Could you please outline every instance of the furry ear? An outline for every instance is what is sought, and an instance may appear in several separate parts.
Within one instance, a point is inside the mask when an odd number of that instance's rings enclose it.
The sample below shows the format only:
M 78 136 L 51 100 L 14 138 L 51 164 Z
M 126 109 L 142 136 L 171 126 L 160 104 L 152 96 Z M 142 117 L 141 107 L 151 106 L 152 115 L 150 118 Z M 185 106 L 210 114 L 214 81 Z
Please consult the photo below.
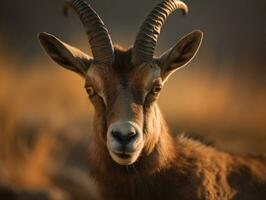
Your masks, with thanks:
M 84 77 L 85 77 L 87 71 L 89 67 L 93 60 L 89 56 L 78 49 L 67 44 L 63 42 L 54 36 L 50 34 L 44 32 L 38 34 L 38 38 L 40 42 L 41 45 L 49 57 L 53 59 L 56 63 L 67 69 L 75 72 L 79 74 Z
M 166 80 L 168 76 L 181 67 L 182 67 L 189 63 L 193 58 L 196 54 L 201 44 L 203 36 L 202 32 L 198 30 L 196 30 L 192 32 L 183 37 L 176 45 L 165 52 L 159 59 L 159 64 L 162 70 L 162 76 L 163 80 Z

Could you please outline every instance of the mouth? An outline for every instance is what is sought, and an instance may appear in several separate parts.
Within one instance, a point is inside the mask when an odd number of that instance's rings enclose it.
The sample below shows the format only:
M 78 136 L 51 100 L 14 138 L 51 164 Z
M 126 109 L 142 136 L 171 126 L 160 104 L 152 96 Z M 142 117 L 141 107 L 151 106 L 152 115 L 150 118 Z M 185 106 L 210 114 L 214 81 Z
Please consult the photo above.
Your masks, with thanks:
M 131 155 L 127 153 L 123 152 L 121 153 L 114 153 L 116 156 L 122 159 L 130 159 L 131 157 Z
M 134 152 L 135 153 L 121 152 L 117 152 L 109 151 L 110 155 L 115 162 L 120 165 L 130 165 L 134 163 L 135 163 L 138 158 L 140 154 L 140 151 Z

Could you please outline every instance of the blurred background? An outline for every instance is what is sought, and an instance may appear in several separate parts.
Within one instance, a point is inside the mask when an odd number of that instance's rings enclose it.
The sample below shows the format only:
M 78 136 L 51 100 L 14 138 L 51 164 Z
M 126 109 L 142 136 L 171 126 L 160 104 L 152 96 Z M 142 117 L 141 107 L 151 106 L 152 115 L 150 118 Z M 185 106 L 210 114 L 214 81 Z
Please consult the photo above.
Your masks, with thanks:
M 87 98 L 83 85 L 83 80 L 77 75 L 67 71 L 53 63 L 41 50 L 36 37 L 38 32 L 46 31 L 55 35 L 64 41 L 80 48 L 85 52 L 90 52 L 85 33 L 78 18 L 74 12 L 70 12 L 69 17 L 65 18 L 62 13 L 64 0 L 1 0 L 0 5 L 0 199 L 99 199 L 96 185 L 92 178 L 87 177 L 89 166 L 86 162 L 87 138 L 90 133 L 90 125 L 93 113 L 93 109 Z M 173 134 L 178 134 L 183 132 L 205 138 L 215 144 L 218 149 L 244 154 L 266 153 L 266 28 L 265 24 L 266 14 L 266 1 L 262 0 L 226 0 L 222 1 L 214 0 L 186 0 L 191 12 L 183 18 L 179 11 L 170 16 L 161 34 L 156 52 L 159 55 L 176 43 L 179 38 L 194 29 L 201 29 L 205 35 L 202 47 L 193 61 L 185 68 L 175 73 L 166 84 L 159 103 Z M 160 0 L 89 0 L 91 4 L 100 15 L 108 28 L 115 43 L 127 48 L 133 44 L 138 28 L 148 13 Z

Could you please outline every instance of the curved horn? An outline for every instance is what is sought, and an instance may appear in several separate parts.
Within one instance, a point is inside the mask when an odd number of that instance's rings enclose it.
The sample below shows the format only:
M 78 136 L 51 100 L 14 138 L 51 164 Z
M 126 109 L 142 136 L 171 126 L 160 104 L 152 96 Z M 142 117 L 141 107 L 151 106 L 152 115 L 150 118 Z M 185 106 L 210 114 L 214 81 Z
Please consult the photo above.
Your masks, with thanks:
M 101 63 L 109 65 L 112 65 L 114 61 L 114 51 L 112 41 L 108 32 L 103 22 L 96 12 L 84 1 L 82 0 L 70 0 L 72 1 L 67 1 L 64 8 L 64 14 L 67 15 L 69 6 L 70 7 L 72 7 L 76 12 L 79 16 L 83 24 L 86 31 L 87 35 L 94 59 L 95 63 Z
M 132 63 L 136 65 L 142 64 L 144 62 L 152 61 L 154 53 L 158 37 L 160 33 L 161 29 L 169 15 L 176 10 L 179 9 L 183 12 L 184 16 L 188 11 L 188 8 L 184 2 L 177 0 L 164 0 L 164 1 L 157 5 L 148 16 L 144 22 L 141 26 L 136 38 L 133 48 L 132 55 Z

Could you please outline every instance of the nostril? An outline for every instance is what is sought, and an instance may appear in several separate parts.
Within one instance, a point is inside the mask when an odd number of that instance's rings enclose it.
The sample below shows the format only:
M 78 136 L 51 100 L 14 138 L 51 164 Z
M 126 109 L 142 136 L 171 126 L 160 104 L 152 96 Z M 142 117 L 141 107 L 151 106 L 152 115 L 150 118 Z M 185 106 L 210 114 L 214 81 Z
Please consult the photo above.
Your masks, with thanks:
M 128 140 L 134 139 L 136 136 L 137 135 L 136 132 L 130 132 L 128 135 Z
M 114 138 L 120 142 L 123 140 L 123 137 L 121 133 L 117 131 L 112 131 L 112 135 Z

